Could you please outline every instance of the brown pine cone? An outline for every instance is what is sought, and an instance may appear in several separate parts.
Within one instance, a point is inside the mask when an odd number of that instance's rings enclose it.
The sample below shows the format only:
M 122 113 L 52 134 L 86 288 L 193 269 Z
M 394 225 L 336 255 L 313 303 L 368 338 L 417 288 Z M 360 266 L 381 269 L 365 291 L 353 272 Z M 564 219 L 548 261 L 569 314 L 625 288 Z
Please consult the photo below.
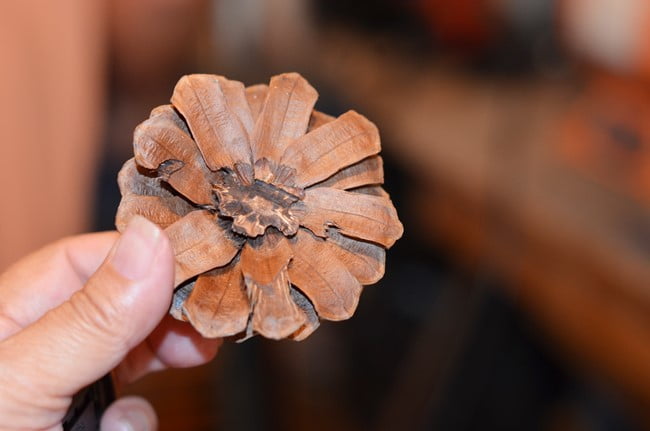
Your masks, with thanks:
M 249 336 L 258 333 L 272 339 L 304 339 L 316 329 L 320 319 L 345 320 L 354 314 L 363 285 L 375 283 L 384 275 L 385 252 L 404 232 L 388 194 L 379 185 L 384 183 L 379 134 L 374 124 L 352 110 L 335 119 L 313 109 L 318 93 L 296 72 L 274 76 L 268 85 L 245 87 L 242 83 L 213 75 L 189 75 L 181 78 L 174 90 L 170 105 L 157 107 L 134 132 L 134 158 L 126 162 L 118 177 L 122 198 L 116 217 L 117 230 L 123 230 L 132 216 L 139 214 L 165 228 L 176 256 L 176 290 L 171 312 L 176 318 L 189 321 L 204 337 Z

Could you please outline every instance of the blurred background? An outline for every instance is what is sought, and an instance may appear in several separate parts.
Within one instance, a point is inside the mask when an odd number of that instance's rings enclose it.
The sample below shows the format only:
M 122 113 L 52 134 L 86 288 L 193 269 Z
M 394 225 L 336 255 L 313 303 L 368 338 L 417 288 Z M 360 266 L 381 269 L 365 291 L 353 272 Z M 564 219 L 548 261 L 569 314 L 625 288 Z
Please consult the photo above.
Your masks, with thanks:
M 44 243 L 72 233 L 111 228 L 119 199 L 115 178 L 122 163 L 131 156 L 132 131 L 153 107 L 167 102 L 180 75 L 195 72 L 222 74 L 250 85 L 266 81 L 276 72 L 299 71 L 320 91 L 318 110 L 337 115 L 353 107 L 375 122 L 382 134 L 387 185 L 405 226 L 405 235 L 389 253 L 385 279 L 365 289 L 356 315 L 349 322 L 325 323 L 309 340 L 275 342 L 256 338 L 241 344 L 226 344 L 215 361 L 203 367 L 157 373 L 123 390 L 150 398 L 159 412 L 162 430 L 637 430 L 650 429 L 650 3 L 643 0 L 119 0 L 33 0 L 0 5 L 0 143 L 1 152 L 0 269 Z

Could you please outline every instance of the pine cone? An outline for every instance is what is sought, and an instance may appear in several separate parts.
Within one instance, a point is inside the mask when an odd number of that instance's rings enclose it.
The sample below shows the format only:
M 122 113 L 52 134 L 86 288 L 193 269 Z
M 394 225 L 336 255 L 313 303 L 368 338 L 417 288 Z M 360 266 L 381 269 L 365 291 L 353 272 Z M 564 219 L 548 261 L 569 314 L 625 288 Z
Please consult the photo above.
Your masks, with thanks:
M 190 75 L 182 77 L 174 89 L 171 104 L 155 108 L 148 119 L 137 127 L 134 134 L 134 158 L 126 162 L 118 176 L 122 199 L 116 217 L 117 229 L 123 231 L 132 215 L 140 214 L 164 228 L 171 242 L 176 258 L 176 286 L 171 312 L 176 318 L 189 321 L 204 337 L 249 336 L 257 333 L 272 339 L 304 339 L 318 327 L 319 319 L 342 320 L 353 316 L 363 286 L 377 282 L 384 274 L 385 252 L 404 232 L 388 194 L 379 186 L 384 181 L 378 129 L 364 117 L 352 110 L 335 119 L 312 109 L 318 93 L 297 73 L 274 76 L 268 85 L 244 87 L 242 83 L 213 75 Z

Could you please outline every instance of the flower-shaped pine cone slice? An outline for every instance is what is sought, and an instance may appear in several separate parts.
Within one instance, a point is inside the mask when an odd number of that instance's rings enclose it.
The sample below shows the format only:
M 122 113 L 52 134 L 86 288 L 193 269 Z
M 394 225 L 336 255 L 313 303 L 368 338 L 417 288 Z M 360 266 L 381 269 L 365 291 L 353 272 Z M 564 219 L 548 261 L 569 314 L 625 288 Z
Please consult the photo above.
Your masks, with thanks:
M 176 290 L 170 314 L 189 322 L 206 337 L 261 334 L 266 337 L 304 339 L 318 327 L 319 319 L 342 320 L 353 316 L 363 286 L 377 282 L 384 274 L 386 251 L 404 231 L 387 193 L 381 187 L 384 179 L 378 130 L 365 118 L 352 110 L 336 118 L 313 110 L 318 93 L 297 73 L 274 76 L 268 85 L 245 87 L 242 83 L 213 75 L 188 75 L 179 80 L 170 104 L 153 109 L 150 118 L 137 127 L 134 136 L 134 158 L 126 162 L 118 177 L 122 198 L 115 221 L 121 232 L 134 214 L 142 215 L 165 229 L 176 257 Z

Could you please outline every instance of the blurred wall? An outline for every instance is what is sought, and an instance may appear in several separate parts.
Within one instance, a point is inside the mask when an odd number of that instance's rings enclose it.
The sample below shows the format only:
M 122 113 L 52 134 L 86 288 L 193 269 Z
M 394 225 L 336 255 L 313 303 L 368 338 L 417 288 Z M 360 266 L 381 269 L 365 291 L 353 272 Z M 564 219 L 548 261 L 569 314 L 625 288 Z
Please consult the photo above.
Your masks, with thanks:
M 30 0 L 17 2 L 3 2 L 0 13 L 0 92 L 3 102 L 0 108 L 0 139 L 2 168 L 0 174 L 2 201 L 0 212 L 0 270 L 19 257 L 42 244 L 63 236 L 88 229 L 91 209 L 89 205 L 97 147 L 103 98 L 104 22 L 104 2 L 81 0 Z

